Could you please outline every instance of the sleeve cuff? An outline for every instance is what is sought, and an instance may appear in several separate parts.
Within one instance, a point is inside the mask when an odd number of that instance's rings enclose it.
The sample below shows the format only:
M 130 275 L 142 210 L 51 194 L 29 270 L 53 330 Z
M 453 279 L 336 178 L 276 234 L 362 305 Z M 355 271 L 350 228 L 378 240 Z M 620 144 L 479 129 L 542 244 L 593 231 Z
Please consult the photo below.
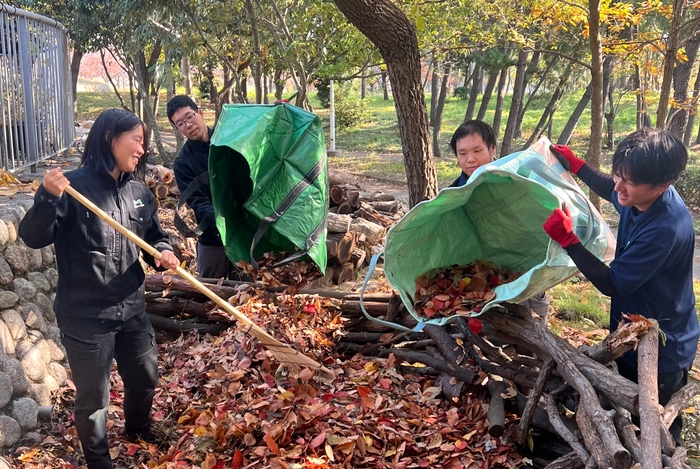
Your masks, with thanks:
M 43 203 L 47 203 L 51 204 L 55 206 L 61 198 L 49 193 L 42 184 L 37 190 L 36 194 L 34 199 L 36 204 Z

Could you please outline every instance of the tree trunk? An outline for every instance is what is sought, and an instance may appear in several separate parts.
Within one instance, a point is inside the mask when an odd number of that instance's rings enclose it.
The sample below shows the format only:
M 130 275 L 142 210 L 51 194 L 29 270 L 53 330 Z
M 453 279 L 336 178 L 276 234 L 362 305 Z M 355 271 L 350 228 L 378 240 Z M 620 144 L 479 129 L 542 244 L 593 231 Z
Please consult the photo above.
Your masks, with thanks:
M 700 30 L 696 29 L 689 30 L 689 39 L 685 44 L 686 61 L 676 63 L 673 73 L 674 102 L 682 107 L 672 110 L 672 114 L 669 119 L 668 130 L 673 134 L 682 139 L 689 121 L 689 116 L 688 91 L 692 69 L 694 65 L 700 43 Z
M 539 79 L 533 88 L 527 99 L 525 103 L 522 107 L 518 119 L 520 123 L 520 128 L 517 137 L 520 137 L 522 131 L 521 127 L 524 116 L 537 92 L 549 74 L 551 70 L 558 61 L 558 57 L 555 56 L 550 62 L 543 72 Z M 526 72 L 526 85 L 532 73 Z M 528 66 L 528 71 L 530 68 Z
M 639 65 L 635 65 L 635 85 L 637 97 L 636 101 L 637 103 L 637 117 L 636 121 L 637 127 L 637 131 L 644 127 L 651 127 L 651 122 L 646 104 L 646 101 L 644 97 L 644 89 L 642 89 L 642 83 L 640 69 Z
M 540 137 L 549 122 L 551 122 L 552 117 L 556 109 L 556 105 L 563 94 L 565 85 L 571 73 L 572 65 L 570 62 L 565 71 L 560 78 L 559 82 L 546 107 L 536 127 L 525 146 L 527 149 L 536 140 Z
M 71 85 L 73 100 L 73 109 L 74 115 L 77 111 L 77 85 L 79 74 L 80 68 L 80 64 L 83 56 L 83 52 L 74 49 L 72 57 L 70 66 L 71 74 Z
M 142 68 L 137 66 L 136 69 L 136 77 L 139 87 L 139 94 L 144 102 L 144 106 L 143 106 L 146 116 L 145 122 L 152 132 L 161 161 L 156 160 L 157 163 L 161 163 L 163 158 L 166 154 L 161 137 L 159 129 L 158 129 L 155 115 L 149 101 L 149 96 L 145 79 L 142 75 Z
M 444 110 L 444 106 L 446 97 L 449 78 L 451 71 L 451 62 L 444 65 L 442 81 L 438 98 L 434 108 L 432 107 L 433 100 L 431 97 L 431 109 L 434 109 L 434 114 L 432 122 L 433 134 L 433 142 L 432 146 L 433 150 L 433 154 L 435 158 L 441 158 L 441 152 L 439 139 L 440 137 L 440 132 Z
M 683 141 L 686 146 L 689 146 L 693 133 L 696 113 L 697 111 L 698 100 L 698 96 L 700 92 L 700 72 L 695 81 L 693 89 L 693 99 L 691 107 L 689 113 L 688 123 L 685 130 L 684 135 Z
M 431 94 L 429 114 L 429 125 L 434 128 L 434 122 L 438 99 L 439 91 L 440 77 L 438 73 L 438 67 L 435 63 L 431 76 Z
M 377 46 L 386 63 L 388 75 L 391 81 L 402 144 L 408 185 L 409 203 L 411 207 L 424 200 L 433 198 L 437 193 L 437 179 L 433 156 L 431 151 L 428 119 L 421 79 L 420 53 L 414 23 L 390 0 L 333 0 L 337 7 L 365 36 Z
M 465 115 L 464 122 L 472 119 L 478 96 L 479 92 L 480 84 L 480 75 L 481 67 L 479 64 L 475 64 L 475 67 L 472 73 L 472 83 L 469 98 L 468 104 Z
M 383 71 L 382 71 L 381 75 L 382 81 L 383 99 L 386 101 L 390 100 L 389 99 L 388 86 L 388 80 L 387 73 Z
M 500 126 L 502 114 L 504 97 L 505 86 L 507 79 L 508 71 L 508 67 L 501 70 L 497 87 L 497 98 L 496 105 L 494 113 L 494 118 L 492 124 L 496 140 L 497 140 L 500 132 Z
M 557 141 L 557 144 L 568 144 L 572 134 L 576 127 L 581 116 L 591 100 L 592 88 L 592 84 L 589 84 L 576 107 L 569 118 Z
M 534 73 L 538 70 L 539 62 L 541 55 L 540 51 L 535 51 L 529 61 L 525 73 L 522 86 L 523 88 L 523 95 L 520 101 L 519 106 L 515 130 L 513 136 L 514 139 L 518 139 L 522 137 L 522 122 L 526 108 L 525 107 L 525 94 L 527 86 Z M 536 49 L 540 49 L 540 44 L 539 41 L 536 45 Z M 531 96 L 535 93 L 539 85 L 532 91 Z M 529 98 L 527 104 L 529 106 Z
M 246 8 L 249 17 L 251 29 L 251 34 L 253 42 L 253 65 L 252 69 L 255 86 L 255 101 L 257 104 L 261 104 L 263 95 L 262 84 L 262 70 L 260 61 L 262 56 L 260 48 L 259 34 L 256 15 L 252 0 L 246 0 L 245 3 Z
M 363 75 L 361 78 L 361 99 L 363 99 L 363 101 L 366 97 L 366 79 Z
M 611 78 L 613 66 L 617 56 L 609 55 L 605 57 L 603 64 L 603 97 L 604 101 L 603 106 L 604 110 L 607 102 L 609 112 L 604 113 L 607 133 L 606 139 L 607 143 L 607 149 L 612 150 L 614 147 L 614 122 L 617 112 L 613 98 L 615 86 L 614 82 Z
M 476 118 L 479 120 L 483 120 L 487 111 L 488 107 L 497 79 L 499 75 L 499 70 L 491 70 L 482 99 L 482 101 Z
M 285 80 L 282 79 L 283 70 L 281 67 L 275 69 L 274 74 L 275 98 L 277 100 L 282 100 L 283 98 L 284 88 L 285 84 Z
M 189 56 L 185 55 L 181 61 L 181 72 L 183 76 L 184 86 L 186 95 L 191 97 L 193 96 L 192 89 L 192 80 L 191 73 Z
M 516 74 L 510 110 L 501 148 L 500 156 L 502 157 L 511 153 L 514 136 L 518 126 L 518 122 L 519 112 L 524 94 L 525 80 L 525 74 L 528 54 L 527 50 L 521 49 L 518 54 L 516 66 Z
M 602 139 L 604 109 L 603 108 L 603 61 L 602 44 L 600 34 L 600 0 L 589 0 L 589 27 L 590 31 L 589 42 L 591 53 L 591 83 L 592 87 L 591 100 L 591 127 L 589 147 L 586 157 L 587 163 L 596 169 L 600 169 L 600 159 Z M 596 208 L 600 209 L 600 200 L 596 193 L 591 192 L 590 197 L 591 202 Z
M 666 122 L 668 110 L 670 93 L 673 79 L 673 73 L 678 47 L 679 30 L 682 17 L 685 0 L 673 0 L 673 18 L 668 39 L 666 43 L 666 51 L 664 55 L 662 79 L 657 112 L 657 118 L 656 127 L 660 129 L 666 128 Z

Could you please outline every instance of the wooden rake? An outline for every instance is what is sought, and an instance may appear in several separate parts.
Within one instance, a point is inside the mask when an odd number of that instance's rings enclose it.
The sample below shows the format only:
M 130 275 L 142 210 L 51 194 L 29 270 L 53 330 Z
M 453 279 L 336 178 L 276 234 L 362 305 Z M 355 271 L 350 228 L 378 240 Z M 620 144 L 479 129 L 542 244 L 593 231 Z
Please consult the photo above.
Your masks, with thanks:
M 314 378 L 329 385 L 336 378 L 333 371 L 325 367 L 303 354 L 282 343 L 270 335 L 229 303 L 221 298 L 185 270 L 178 266 L 175 270 L 181 277 L 185 279 L 201 292 L 247 327 L 246 332 L 257 338 L 272 354 L 284 371 L 288 372 L 291 376 L 298 377 L 300 370 L 305 367 L 314 371 Z M 162 254 L 132 232 L 114 220 L 101 209 L 73 188 L 67 185 L 65 191 L 83 205 L 116 230 L 132 241 L 142 249 L 156 259 L 162 259 Z

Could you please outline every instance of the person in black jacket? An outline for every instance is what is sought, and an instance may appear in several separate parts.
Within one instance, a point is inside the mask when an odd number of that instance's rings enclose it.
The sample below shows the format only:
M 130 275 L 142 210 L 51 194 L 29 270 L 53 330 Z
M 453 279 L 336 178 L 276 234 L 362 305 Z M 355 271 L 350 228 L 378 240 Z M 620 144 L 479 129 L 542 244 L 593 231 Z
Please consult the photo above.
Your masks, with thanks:
M 144 174 L 147 139 L 146 127 L 138 117 L 125 111 L 113 109 L 102 112 L 95 121 L 87 137 L 80 167 L 64 175 L 59 168 L 49 171 L 37 191 L 34 204 L 20 224 L 19 235 L 29 247 L 37 249 L 54 243 L 59 275 L 54 307 L 76 390 L 74 418 L 88 469 L 112 469 L 106 427 L 112 360 L 116 360 L 124 385 L 125 437 L 151 439 L 151 406 L 158 379 L 157 351 L 154 332 L 145 311 L 145 275 L 139 259 L 141 251 L 137 245 L 105 223 L 76 200 L 62 193 L 69 184 L 119 222 L 162 253 L 160 261 L 143 252 L 144 260 L 157 268 L 174 268 L 179 265 L 166 233 L 159 226 L 156 201 L 148 188 L 134 177 L 134 173 Z
M 458 126 L 451 139 L 450 146 L 457 157 L 462 173 L 449 187 L 460 187 L 466 184 L 473 173 L 480 167 L 496 160 L 496 139 L 494 131 L 490 125 L 480 120 L 470 120 Z M 546 317 L 549 310 L 549 299 L 545 291 L 522 302 L 523 305 L 533 310 L 541 317 Z
M 213 132 L 204 122 L 202 112 L 189 96 L 179 95 L 172 98 L 167 105 L 167 116 L 180 133 L 188 138 L 174 163 L 174 172 L 178 189 L 183 193 L 201 175 L 208 174 L 208 159 L 211 136 Z M 199 276 L 205 278 L 227 278 L 236 270 L 226 255 L 220 234 L 215 223 L 215 216 L 210 186 L 205 182 L 185 200 L 193 211 L 197 222 L 202 231 L 197 244 L 197 263 Z

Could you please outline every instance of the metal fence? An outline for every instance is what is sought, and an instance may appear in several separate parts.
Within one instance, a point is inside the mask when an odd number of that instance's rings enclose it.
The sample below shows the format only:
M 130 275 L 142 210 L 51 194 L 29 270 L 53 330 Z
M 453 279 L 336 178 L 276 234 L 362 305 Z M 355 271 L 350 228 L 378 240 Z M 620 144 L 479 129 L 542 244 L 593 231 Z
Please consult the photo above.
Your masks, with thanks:
M 73 142 L 75 133 L 67 30 L 64 26 L 54 20 L 0 3 L 0 127 L 0 165 L 10 171 L 29 166 L 34 170 L 37 162 L 51 157 L 68 149 Z

